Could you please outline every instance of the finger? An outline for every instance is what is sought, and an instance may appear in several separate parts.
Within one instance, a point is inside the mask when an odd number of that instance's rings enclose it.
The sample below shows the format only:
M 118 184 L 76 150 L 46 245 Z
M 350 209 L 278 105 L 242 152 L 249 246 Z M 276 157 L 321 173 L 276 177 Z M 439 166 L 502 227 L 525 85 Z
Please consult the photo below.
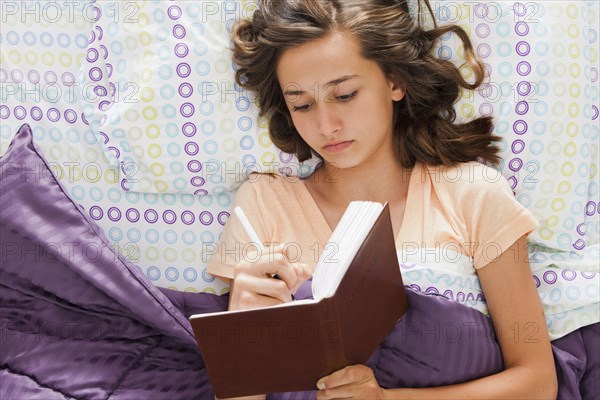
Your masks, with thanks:
M 293 266 L 297 275 L 297 280 L 295 285 L 291 289 L 292 293 L 295 293 L 304 282 L 312 276 L 312 271 L 307 264 L 299 263 L 294 263 Z
M 268 307 L 277 305 L 282 304 L 282 301 L 279 299 L 254 293 L 255 294 L 251 297 L 246 294 L 241 297 L 244 297 L 240 300 L 238 305 L 240 309 L 250 309 Z
M 277 247 L 268 248 L 259 252 L 251 251 L 247 253 L 243 261 L 236 265 L 236 271 L 238 275 L 245 274 L 249 274 L 257 276 L 267 276 L 271 277 L 276 274 L 281 278 L 289 280 L 295 278 L 295 272 L 290 268 L 292 268 L 286 260 L 281 251 L 276 251 Z M 237 275 L 234 272 L 234 279 L 237 279 Z
M 275 253 L 272 258 L 272 261 L 264 270 L 267 275 L 271 276 L 276 275 L 276 278 L 284 281 L 288 288 L 290 289 L 297 285 L 299 278 L 296 270 L 294 266 L 287 261 L 284 255 L 280 253 Z
M 369 379 L 372 375 L 372 370 L 364 365 L 352 365 L 336 371 L 329 375 L 320 379 L 317 383 L 317 388 L 321 389 L 330 389 L 346 385 L 357 382 L 362 382 Z
M 317 391 L 317 400 L 338 399 L 372 399 L 364 395 L 358 383 L 351 383 L 351 384 L 339 386 L 334 388 L 330 389 L 321 390 Z
M 248 276 L 245 280 L 245 286 L 248 293 L 272 298 L 277 300 L 280 302 L 287 302 L 291 301 L 291 292 L 284 281 L 265 276 Z
M 274 292 L 269 286 L 274 280 L 271 278 L 261 277 L 257 277 L 250 275 L 244 275 L 235 281 L 231 289 L 232 293 L 230 299 L 229 310 L 248 309 L 252 309 L 280 304 L 285 301 L 290 301 L 291 297 L 282 298 L 283 296 L 266 295 L 262 292 Z M 284 282 L 279 282 L 279 286 L 283 286 L 282 290 L 286 290 Z
M 297 269 L 298 267 L 297 273 L 299 277 L 303 280 L 305 280 L 309 278 L 313 275 L 313 271 L 311 267 L 307 264 L 303 263 L 296 263 Z
M 363 365 L 355 365 L 340 370 L 320 380 L 317 384 L 320 389 L 317 393 L 317 399 L 363 399 L 367 398 L 372 399 L 380 399 L 385 397 L 385 394 L 377 382 L 371 369 Z

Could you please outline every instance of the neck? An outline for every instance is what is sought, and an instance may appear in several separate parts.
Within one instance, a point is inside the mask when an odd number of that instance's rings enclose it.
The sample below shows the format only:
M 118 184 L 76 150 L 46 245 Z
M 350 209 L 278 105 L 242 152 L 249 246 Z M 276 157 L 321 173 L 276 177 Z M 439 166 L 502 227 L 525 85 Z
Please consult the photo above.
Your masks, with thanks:
M 404 168 L 394 157 L 386 157 L 386 160 L 375 160 L 367 165 L 363 164 L 352 168 L 340 168 L 335 165 L 326 162 L 314 175 L 313 186 L 331 202 L 344 207 L 351 201 L 363 200 L 394 203 L 405 200 L 408 190 L 408 184 L 410 179 L 411 169 Z

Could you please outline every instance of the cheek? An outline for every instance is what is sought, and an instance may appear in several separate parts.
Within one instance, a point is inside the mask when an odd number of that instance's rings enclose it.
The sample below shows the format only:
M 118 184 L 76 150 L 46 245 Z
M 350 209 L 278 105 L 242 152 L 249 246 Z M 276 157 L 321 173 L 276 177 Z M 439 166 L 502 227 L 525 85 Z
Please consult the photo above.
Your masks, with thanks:
M 296 129 L 304 140 L 308 142 L 310 139 L 310 133 L 312 129 L 310 119 L 305 116 L 292 116 L 292 121 Z

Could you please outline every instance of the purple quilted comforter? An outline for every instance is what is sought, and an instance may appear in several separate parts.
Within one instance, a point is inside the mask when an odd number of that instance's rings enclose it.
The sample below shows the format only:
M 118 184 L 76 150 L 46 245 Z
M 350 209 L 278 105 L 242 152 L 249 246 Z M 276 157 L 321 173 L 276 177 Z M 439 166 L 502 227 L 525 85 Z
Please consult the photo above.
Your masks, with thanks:
M 206 294 L 181 293 L 155 287 L 132 265 L 115 253 L 93 222 L 69 197 L 52 175 L 33 144 L 29 127 L 25 125 L 16 136 L 7 153 L 0 161 L 0 243 L 2 252 L 0 264 L 0 399 L 188 399 L 213 398 L 211 386 L 187 318 L 191 314 L 225 309 L 229 298 Z M 410 309 L 368 361 L 383 387 L 444 385 L 491 374 L 503 369 L 500 352 L 489 320 L 478 312 L 439 296 L 409 292 Z M 561 398 L 597 398 L 600 393 L 597 382 L 599 367 L 598 353 L 600 330 L 596 323 L 553 343 L 559 376 Z M 273 394 L 272 398 L 313 398 L 314 392 Z

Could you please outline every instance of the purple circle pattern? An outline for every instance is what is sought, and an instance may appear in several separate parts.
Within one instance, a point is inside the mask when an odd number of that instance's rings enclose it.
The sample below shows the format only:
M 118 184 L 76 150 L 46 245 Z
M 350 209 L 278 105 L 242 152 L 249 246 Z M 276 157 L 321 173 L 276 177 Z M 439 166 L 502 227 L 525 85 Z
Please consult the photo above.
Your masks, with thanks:
M 17 106 L 16 108 L 15 106 L 13 113 L 14 115 L 17 119 L 22 120 L 26 117 L 27 113 L 26 109 L 22 106 Z
M 10 116 L 10 110 L 8 106 L 4 105 L 0 105 L 0 118 L 5 119 L 9 118 Z
M 40 121 L 43 117 L 43 113 L 41 109 L 39 107 L 35 106 L 31 108 L 30 112 L 30 116 L 36 121 Z
M 521 135 L 522 135 L 527 132 L 528 127 L 527 123 L 523 120 L 518 120 L 513 123 L 513 130 L 516 134 Z
M 213 214 L 207 211 L 204 211 L 199 214 L 199 221 L 205 226 L 210 226 L 214 220 Z
M 515 110 L 518 115 L 526 115 L 529 110 L 529 104 L 525 101 L 521 101 L 517 103 L 515 107 Z
M 514 154 L 518 154 L 522 152 L 523 151 L 525 147 L 525 142 L 519 139 L 513 142 L 511 146 L 511 149 Z
M 182 12 L 180 7 L 176 6 L 170 6 L 167 11 L 168 16 L 173 20 L 177 20 L 178 19 L 182 16 Z
M 527 56 L 530 52 L 530 46 L 528 42 L 524 41 L 519 41 L 521 42 L 517 43 L 515 50 L 520 56 Z
M 28 80 L 32 83 L 39 83 L 40 77 L 39 73 L 38 72 L 34 70 L 30 70 L 27 75 L 28 76 Z
M 155 210 L 151 209 L 147 209 L 144 214 L 144 218 L 147 222 L 152 223 L 154 223 L 158 221 L 158 214 Z
M 177 73 L 180 77 L 185 78 L 189 76 L 191 72 L 191 68 L 189 64 L 187 63 L 180 63 L 176 68 Z
M 122 216 L 121 211 L 116 207 L 111 207 L 107 212 L 107 214 L 110 220 L 114 222 L 116 222 L 120 220 Z
M 181 215 L 181 219 L 184 224 L 189 225 L 193 224 L 195 221 L 195 214 L 188 210 L 185 211 L 183 211 Z
M 99 54 L 98 50 L 94 48 L 89 48 L 87 54 L 86 59 L 87 61 L 92 63 L 98 60 L 99 56 Z
M 553 271 L 546 271 L 543 275 L 543 280 L 548 284 L 555 284 L 558 278 L 557 274 Z
M 196 134 L 197 130 L 196 126 L 194 123 L 190 122 L 187 122 L 183 125 L 182 130 L 183 134 L 187 137 L 192 137 Z
M 162 217 L 164 222 L 171 225 L 172 224 L 173 224 L 177 221 L 177 217 L 176 213 L 171 210 L 166 210 L 165 212 L 164 210 Z
M 571 281 L 575 279 L 577 274 L 576 273 L 575 271 L 564 269 L 561 274 L 564 280 L 565 279 L 567 281 Z
M 56 121 L 60 120 L 60 112 L 55 108 L 50 108 L 47 112 L 46 114 L 48 119 L 53 122 L 58 122 Z
M 202 165 L 199 161 L 195 160 L 191 160 L 193 161 L 188 162 L 187 166 L 188 170 L 194 173 L 200 172 L 202 169 Z
M 70 109 L 67 109 L 64 113 L 64 117 L 66 121 L 67 121 L 71 124 L 75 123 L 77 119 L 77 114 L 74 110 Z
M 515 23 L 515 33 L 520 36 L 526 36 L 529 32 L 529 27 L 527 23 L 522 21 Z
M 197 155 L 199 151 L 199 147 L 197 143 L 193 142 L 189 142 L 185 144 L 185 151 L 187 155 L 193 156 Z
M 89 210 L 89 214 L 91 218 L 95 220 L 99 220 L 103 217 L 104 213 L 102 209 L 98 206 L 92 206 Z
M 195 108 L 193 104 L 188 102 L 181 105 L 180 110 L 181 115 L 187 118 L 191 117 L 194 113 L 195 112 Z
M 512 126 L 513 133 L 517 135 L 524 135 L 528 130 L 528 125 L 525 119 L 530 107 L 526 97 L 531 92 L 532 86 L 529 81 L 523 80 L 517 84 L 516 89 L 520 99 L 514 107 L 515 113 L 523 118 L 515 121 Z M 516 3 L 513 9 L 517 22 L 514 27 L 514 31 L 518 36 L 523 37 L 515 46 L 515 53 L 521 57 L 525 57 L 530 53 L 531 47 L 528 41 L 524 39 L 529 33 L 529 27 L 527 23 L 521 20 L 528 10 L 520 3 Z M 523 165 L 523 159 L 519 157 L 514 157 L 508 163 L 508 167 L 514 173 L 508 179 L 512 189 L 516 189 L 519 183 L 517 176 Z M 516 70 L 519 75 L 525 77 L 531 73 L 532 67 L 527 61 L 524 60 L 517 63 Z M 515 139 L 511 145 L 511 153 L 515 155 L 520 154 L 525 148 L 525 142 L 520 139 Z M 521 101 L 521 96 L 524 97 Z
M 195 187 L 200 187 L 204 185 L 205 184 L 205 180 L 203 177 L 197 176 L 192 178 L 190 183 Z
M 44 74 L 44 79 L 48 84 L 53 85 L 56 83 L 57 83 L 58 79 L 57 75 L 52 71 L 49 71 Z
M 189 48 L 187 44 L 181 41 L 175 43 L 173 50 L 176 57 L 182 59 L 188 56 L 189 52 Z M 185 119 L 193 117 L 196 110 L 194 105 L 190 102 L 184 102 L 179 109 L 180 115 Z M 196 135 L 197 131 L 196 125 L 190 121 L 185 121 L 181 127 L 182 134 L 187 137 L 192 137 Z M 186 78 L 191 74 L 192 68 L 187 62 L 182 62 L 177 65 L 176 70 L 177 75 L 182 78 Z M 179 85 L 178 92 L 181 97 L 185 99 L 189 98 L 194 92 L 192 85 L 186 82 Z M 178 23 L 173 26 L 171 32 L 174 38 L 178 40 L 184 39 L 187 33 L 185 27 Z M 184 147 L 186 154 L 190 156 L 195 156 L 199 153 L 200 149 L 197 143 L 193 142 L 187 142 Z M 182 11 L 178 6 L 174 5 L 169 7 L 167 12 L 170 19 L 177 20 L 182 16 Z M 193 160 L 187 163 L 187 169 L 194 174 L 202 170 L 202 166 L 200 162 Z M 192 178 L 192 185 L 197 187 L 201 186 L 205 183 L 204 179 Z M 183 220 L 185 214 L 182 214 L 182 219 L 184 223 L 192 223 L 195 219 L 186 214 L 186 220 Z M 195 190 L 195 194 L 207 194 L 208 192 L 202 189 Z
M 220 212 L 217 217 L 217 221 L 218 221 L 220 225 L 224 226 L 227 220 L 229 219 L 230 215 L 228 212 L 222 211 L 224 212 Z
M 91 80 L 95 82 L 97 82 L 101 80 L 103 76 L 102 72 L 99 67 L 95 67 L 91 68 L 88 74 Z
M 186 35 L 186 31 L 184 27 L 180 24 L 176 24 L 173 28 L 172 32 L 174 37 L 178 39 L 183 39 Z
M 193 86 L 188 83 L 184 83 L 180 85 L 178 89 L 178 92 L 181 97 L 186 98 L 190 97 L 193 93 Z
M 188 46 L 182 43 L 180 43 L 176 45 L 174 51 L 176 56 L 180 58 L 184 58 L 189 54 L 189 50 Z
M 517 86 L 517 90 L 518 94 L 522 96 L 526 96 L 530 93 L 531 89 L 531 85 L 529 82 L 525 81 L 521 81 Z
M 126 212 L 126 217 L 129 222 L 137 222 L 140 218 L 140 214 L 138 210 L 134 208 L 129 208 Z
M 586 215 L 589 216 L 593 216 L 595 213 L 597 208 L 600 213 L 600 207 L 596 206 L 598 205 L 592 201 L 588 201 L 590 202 L 586 203 Z

